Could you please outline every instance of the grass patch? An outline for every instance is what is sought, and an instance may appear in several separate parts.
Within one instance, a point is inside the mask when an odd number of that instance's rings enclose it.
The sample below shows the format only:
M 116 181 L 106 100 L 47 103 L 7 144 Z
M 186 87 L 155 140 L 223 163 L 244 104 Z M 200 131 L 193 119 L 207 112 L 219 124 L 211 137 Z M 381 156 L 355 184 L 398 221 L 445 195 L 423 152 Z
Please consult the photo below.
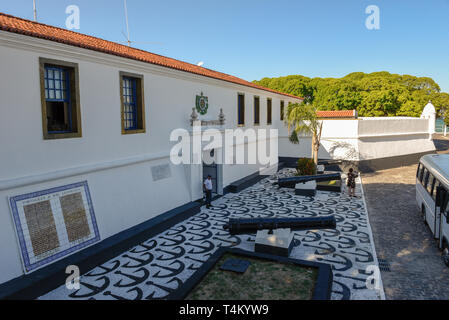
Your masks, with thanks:
M 340 192 L 342 183 L 341 180 L 333 180 L 329 181 L 323 181 L 317 182 L 317 190 L 329 191 Z
M 289 264 L 249 257 L 242 255 L 226 253 L 196 287 L 192 290 L 186 298 L 188 300 L 299 300 L 311 300 L 315 284 L 317 278 L 318 270 L 314 268 L 303 267 L 293 264 Z M 220 270 L 220 266 L 229 258 L 234 258 L 248 260 L 251 264 L 244 274 Z

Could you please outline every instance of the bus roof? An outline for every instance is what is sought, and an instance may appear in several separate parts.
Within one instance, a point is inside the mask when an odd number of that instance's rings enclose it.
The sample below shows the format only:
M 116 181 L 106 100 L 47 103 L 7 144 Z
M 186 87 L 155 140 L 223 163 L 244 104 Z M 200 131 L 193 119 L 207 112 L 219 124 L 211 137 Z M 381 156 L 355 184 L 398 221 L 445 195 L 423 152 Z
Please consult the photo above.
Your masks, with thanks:
M 442 183 L 447 187 L 449 187 L 449 154 L 429 154 L 421 157 L 420 162 Z

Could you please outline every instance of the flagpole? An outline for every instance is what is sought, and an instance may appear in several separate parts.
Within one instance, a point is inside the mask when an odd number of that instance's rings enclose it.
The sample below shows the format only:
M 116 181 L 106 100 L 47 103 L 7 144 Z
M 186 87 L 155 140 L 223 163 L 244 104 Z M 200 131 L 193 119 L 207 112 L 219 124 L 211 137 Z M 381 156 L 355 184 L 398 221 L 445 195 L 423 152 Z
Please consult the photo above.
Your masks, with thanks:
M 127 34 L 127 39 L 128 45 L 129 47 L 131 42 L 130 39 L 129 26 L 128 22 L 127 5 L 126 0 L 124 0 L 124 6 L 126 22 Z
M 33 0 L 33 7 L 34 21 L 37 21 L 37 13 L 36 4 L 36 0 Z

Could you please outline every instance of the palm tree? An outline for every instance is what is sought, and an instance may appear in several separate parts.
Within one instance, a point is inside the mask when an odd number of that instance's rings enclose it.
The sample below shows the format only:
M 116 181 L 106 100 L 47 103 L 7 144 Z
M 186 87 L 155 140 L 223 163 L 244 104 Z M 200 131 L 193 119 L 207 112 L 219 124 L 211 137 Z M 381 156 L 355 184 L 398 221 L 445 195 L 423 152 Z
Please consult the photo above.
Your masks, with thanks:
M 312 158 L 316 166 L 318 163 L 318 151 L 319 151 L 323 122 L 318 119 L 317 112 L 317 107 L 313 104 L 307 104 L 303 102 L 299 103 L 290 104 L 287 109 L 286 122 L 287 123 L 290 136 L 290 141 L 295 144 L 299 143 L 298 137 L 298 133 L 307 133 L 312 135 L 312 142 L 311 149 Z M 290 133 L 291 127 L 294 130 Z

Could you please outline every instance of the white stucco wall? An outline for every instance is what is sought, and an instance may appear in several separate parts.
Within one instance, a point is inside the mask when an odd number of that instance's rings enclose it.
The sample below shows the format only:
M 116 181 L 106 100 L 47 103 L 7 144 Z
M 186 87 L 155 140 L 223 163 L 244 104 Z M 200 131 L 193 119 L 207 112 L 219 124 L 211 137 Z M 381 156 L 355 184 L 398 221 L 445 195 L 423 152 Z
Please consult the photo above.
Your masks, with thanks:
M 319 159 L 345 159 L 358 160 L 358 143 L 357 136 L 358 120 L 323 120 L 323 130 L 321 140 L 321 145 L 319 151 Z M 282 136 L 279 142 L 279 149 L 280 156 L 287 157 L 311 157 L 311 137 L 304 134 L 299 135 L 299 144 L 295 145 L 288 140 L 287 130 L 283 127 L 282 132 Z
M 383 117 L 385 118 L 363 118 L 359 120 L 358 131 L 358 144 L 360 160 L 366 160 L 404 155 L 431 151 L 435 151 L 435 147 L 429 134 L 429 119 L 411 118 L 404 117 L 400 118 Z

